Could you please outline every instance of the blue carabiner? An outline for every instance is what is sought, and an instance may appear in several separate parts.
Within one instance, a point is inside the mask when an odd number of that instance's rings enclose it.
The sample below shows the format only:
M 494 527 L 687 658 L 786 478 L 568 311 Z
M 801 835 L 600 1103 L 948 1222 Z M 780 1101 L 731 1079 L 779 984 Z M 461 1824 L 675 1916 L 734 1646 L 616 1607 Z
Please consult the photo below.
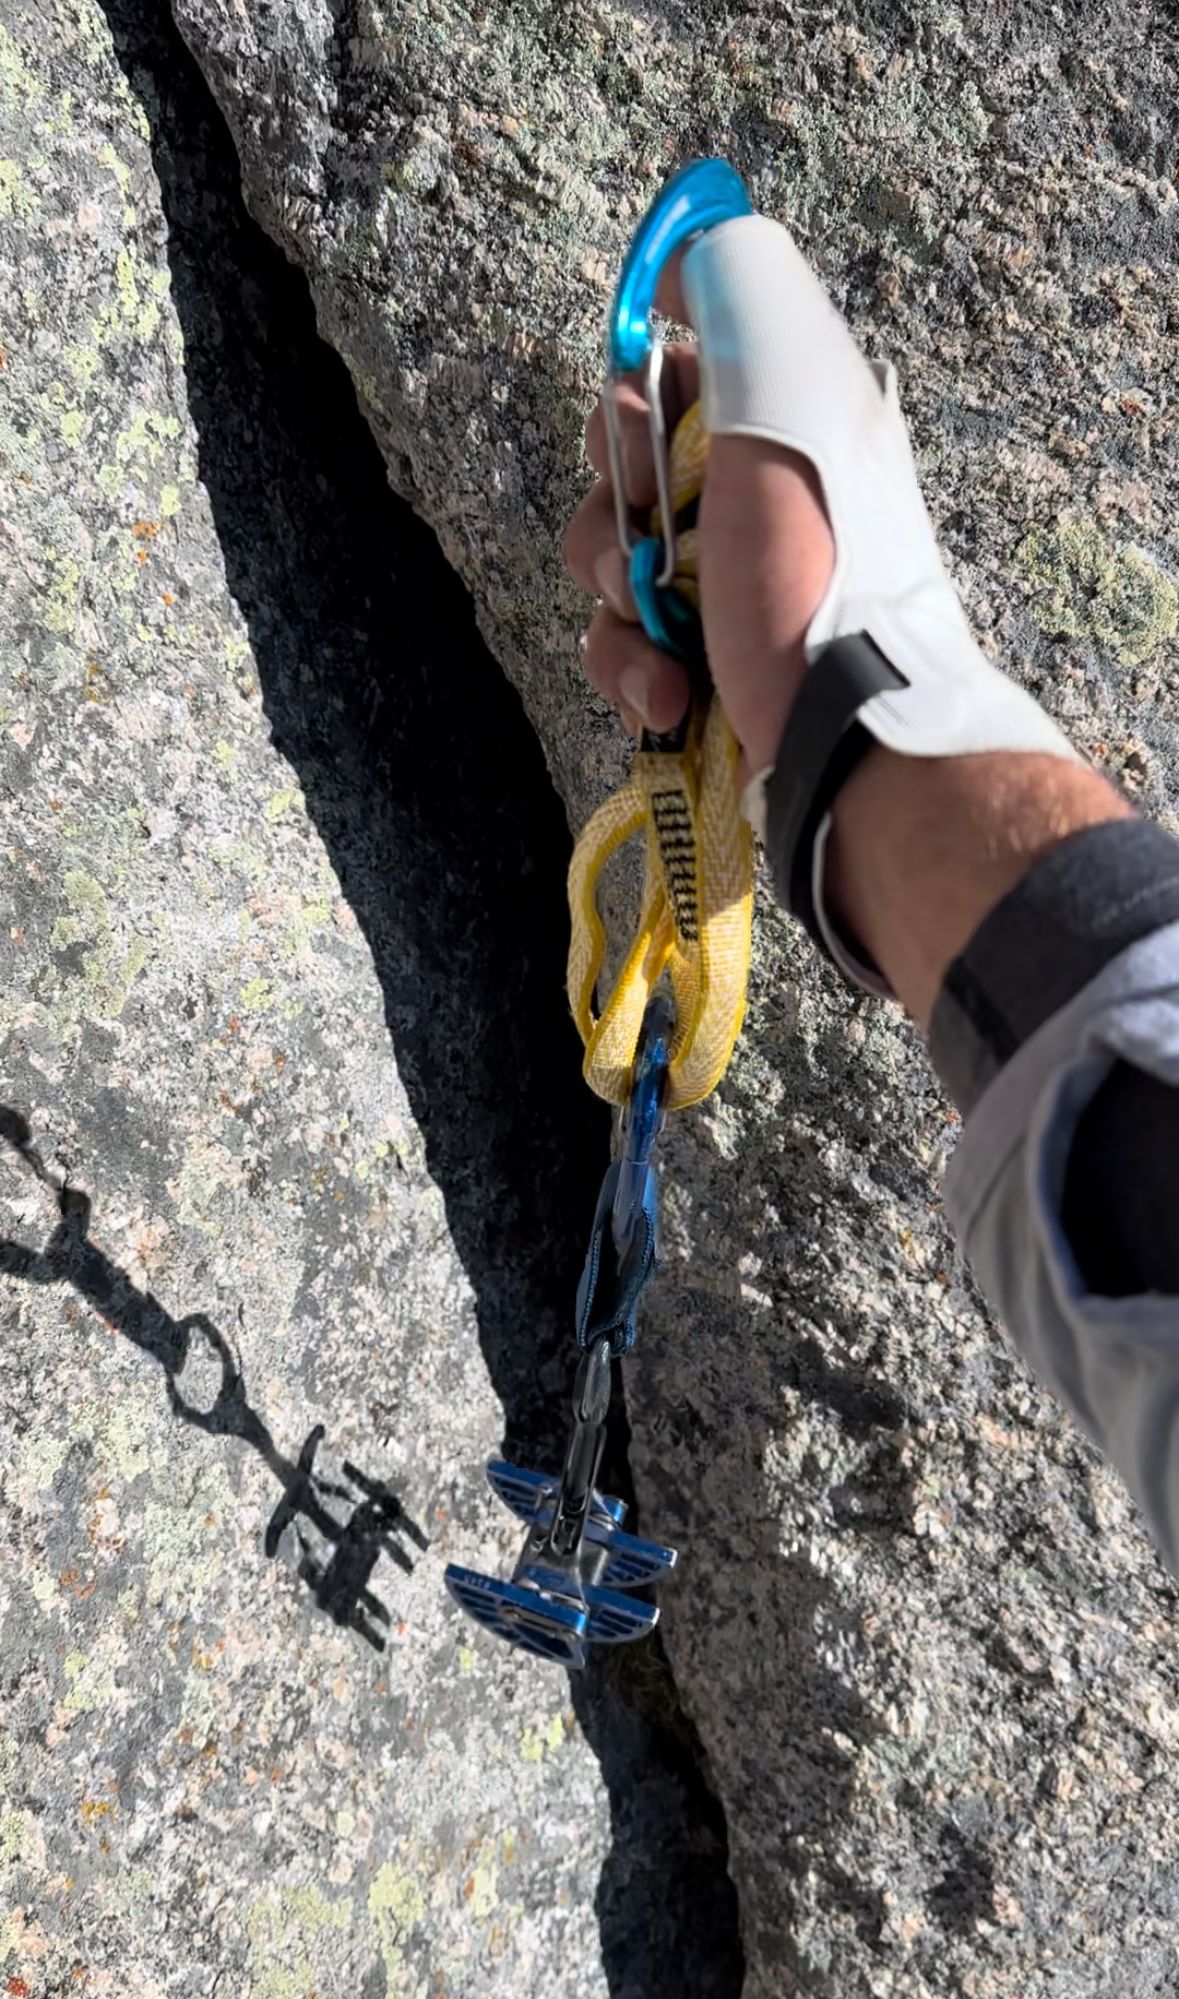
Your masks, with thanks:
M 689 241 L 719 224 L 754 212 L 741 176 L 722 158 L 689 162 L 674 175 L 654 201 L 641 222 L 622 266 L 607 328 L 607 380 L 603 401 L 619 543 L 629 561 L 632 592 L 644 629 L 653 643 L 695 667 L 702 659 L 698 615 L 670 588 L 676 567 L 676 532 L 671 500 L 670 466 L 660 387 L 662 347 L 651 322 L 660 277 L 670 258 Z M 631 533 L 614 385 L 619 375 L 645 367 L 645 392 L 663 540 L 652 537 L 637 539 Z
M 659 281 L 668 260 L 690 239 L 722 223 L 754 212 L 742 178 L 726 160 L 714 158 L 691 161 L 676 172 L 653 202 L 639 226 L 623 264 L 614 297 L 607 334 L 608 363 L 614 373 L 632 372 L 643 365 L 652 347 L 651 317 Z

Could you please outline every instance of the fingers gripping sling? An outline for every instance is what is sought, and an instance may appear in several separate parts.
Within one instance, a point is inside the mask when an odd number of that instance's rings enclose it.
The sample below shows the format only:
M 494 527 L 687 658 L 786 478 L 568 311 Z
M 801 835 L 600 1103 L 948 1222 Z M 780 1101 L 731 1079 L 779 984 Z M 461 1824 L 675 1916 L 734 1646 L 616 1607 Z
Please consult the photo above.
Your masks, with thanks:
M 750 959 L 752 902 L 752 835 L 738 807 L 738 746 L 718 701 L 708 691 L 695 695 L 686 727 L 670 739 L 645 737 L 626 784 L 597 809 L 576 843 L 569 874 L 571 933 L 567 978 L 570 1003 L 585 1046 L 584 1074 L 593 1091 L 613 1104 L 626 1101 L 643 1013 L 654 989 L 666 973 L 674 993 L 676 1018 L 666 1105 L 680 1109 L 707 1097 L 726 1069 L 742 1024 Z M 618 978 L 600 1013 L 595 1013 L 594 996 L 607 946 L 597 900 L 599 881 L 609 859 L 632 837 L 645 840 L 645 874 L 637 930 Z M 685 415 L 674 434 L 670 456 L 670 525 L 657 507 L 651 521 L 654 545 L 661 553 L 669 544 L 669 527 L 695 508 L 706 460 L 707 440 L 698 403 Z M 676 534 L 670 587 L 693 613 L 698 603 L 695 530 Z M 659 632 L 675 651 L 686 650 L 686 640 L 660 621 Z M 654 617 L 666 620 L 666 600 L 655 600 Z M 638 602 L 644 606 L 644 577 L 635 578 Z M 651 541 L 632 551 L 632 569 Z

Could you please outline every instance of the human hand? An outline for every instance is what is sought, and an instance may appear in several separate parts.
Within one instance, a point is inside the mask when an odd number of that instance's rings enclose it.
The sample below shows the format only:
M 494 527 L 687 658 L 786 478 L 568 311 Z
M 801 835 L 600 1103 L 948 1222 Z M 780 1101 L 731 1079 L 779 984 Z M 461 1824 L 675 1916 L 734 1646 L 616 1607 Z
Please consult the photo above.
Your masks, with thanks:
M 895 993 L 923 1020 L 942 967 L 981 914 L 1040 849 L 1081 815 L 1112 812 L 1107 786 L 1076 783 L 1078 757 L 1046 712 L 980 652 L 943 564 L 918 481 L 892 369 L 867 361 L 786 230 L 769 218 L 749 215 L 702 233 L 681 257 L 678 286 L 660 296 L 662 310 L 700 329 L 702 346 L 671 349 L 664 370 L 669 428 L 701 390 L 709 450 L 699 507 L 697 568 L 706 650 L 716 690 L 745 756 L 748 814 L 765 834 L 777 892 L 854 982 Z M 590 421 L 586 447 L 600 477 L 570 526 L 566 553 L 574 578 L 603 599 L 588 632 L 586 667 L 591 683 L 620 706 L 631 728 L 672 729 L 689 694 L 683 668 L 648 644 L 637 624 L 616 532 L 602 409 Z M 633 381 L 616 388 L 628 501 L 638 516 L 655 501 L 656 483 L 641 388 Z
M 699 585 L 706 646 L 713 681 L 751 773 L 772 765 L 793 698 L 805 668 L 803 640 L 832 573 L 834 546 L 815 469 L 804 456 L 761 438 L 724 435 L 711 440 L 699 510 Z M 587 456 L 600 478 L 575 513 L 566 537 L 566 559 L 574 580 L 602 600 L 591 621 L 585 643 L 585 669 L 592 686 L 618 706 L 631 732 L 672 729 L 686 710 L 689 691 L 684 667 L 645 638 L 630 594 L 627 559 L 619 546 L 602 403 L 597 404 L 587 425 Z M 631 377 L 617 391 L 628 502 L 641 533 L 656 497 L 655 472 L 642 387 Z M 668 434 L 700 394 L 697 347 L 685 343 L 666 349 L 662 380 Z M 685 319 L 683 297 L 674 281 L 661 298 L 670 316 Z

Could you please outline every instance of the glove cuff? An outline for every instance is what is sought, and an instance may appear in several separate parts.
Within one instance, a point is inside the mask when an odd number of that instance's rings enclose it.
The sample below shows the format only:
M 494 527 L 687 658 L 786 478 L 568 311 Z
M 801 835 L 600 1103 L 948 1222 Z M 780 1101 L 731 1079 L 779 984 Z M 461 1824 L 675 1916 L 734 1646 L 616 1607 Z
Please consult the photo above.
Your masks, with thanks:
M 971 675 L 977 702 L 964 740 L 940 740 L 926 749 L 918 713 L 903 706 L 919 691 L 866 631 L 834 639 L 817 650 L 791 711 L 774 766 L 756 774 L 743 793 L 742 811 L 765 843 L 777 896 L 803 923 L 813 940 L 851 982 L 877 994 L 892 995 L 880 970 L 860 956 L 835 923 L 825 895 L 825 859 L 832 812 L 840 790 L 875 742 L 909 755 L 980 754 L 989 749 L 1048 752 L 1079 762 L 1076 752 L 1031 699 L 979 656 Z

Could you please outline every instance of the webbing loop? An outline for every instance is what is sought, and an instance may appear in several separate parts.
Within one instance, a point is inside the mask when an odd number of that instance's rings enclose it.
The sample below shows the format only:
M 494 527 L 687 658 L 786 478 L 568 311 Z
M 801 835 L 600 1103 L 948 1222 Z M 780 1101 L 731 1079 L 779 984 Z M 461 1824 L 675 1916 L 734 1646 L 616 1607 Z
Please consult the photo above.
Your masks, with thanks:
M 644 738 L 627 782 L 598 808 L 577 841 L 569 873 L 571 936 L 567 975 L 570 1004 L 585 1046 L 584 1075 L 594 1092 L 616 1105 L 625 1102 L 641 1023 L 648 1001 L 666 974 L 674 995 L 677 1022 L 670 1063 L 667 1107 L 680 1109 L 709 1095 L 727 1066 L 743 1020 L 751 947 L 753 842 L 738 805 L 739 748 L 719 703 L 707 693 L 695 695 L 687 728 L 672 738 Z M 597 902 L 598 887 L 607 862 L 627 841 L 641 834 L 646 844 L 644 883 L 635 935 L 615 986 L 598 1012 L 595 993 L 607 946 Z M 673 590 L 660 591 L 657 565 L 662 521 L 654 516 L 651 537 L 631 552 L 646 629 L 656 623 L 682 657 L 697 599 L 695 529 L 680 534 Z M 678 514 L 699 494 L 708 448 L 700 408 L 696 404 L 678 424 L 671 447 L 670 503 Z

